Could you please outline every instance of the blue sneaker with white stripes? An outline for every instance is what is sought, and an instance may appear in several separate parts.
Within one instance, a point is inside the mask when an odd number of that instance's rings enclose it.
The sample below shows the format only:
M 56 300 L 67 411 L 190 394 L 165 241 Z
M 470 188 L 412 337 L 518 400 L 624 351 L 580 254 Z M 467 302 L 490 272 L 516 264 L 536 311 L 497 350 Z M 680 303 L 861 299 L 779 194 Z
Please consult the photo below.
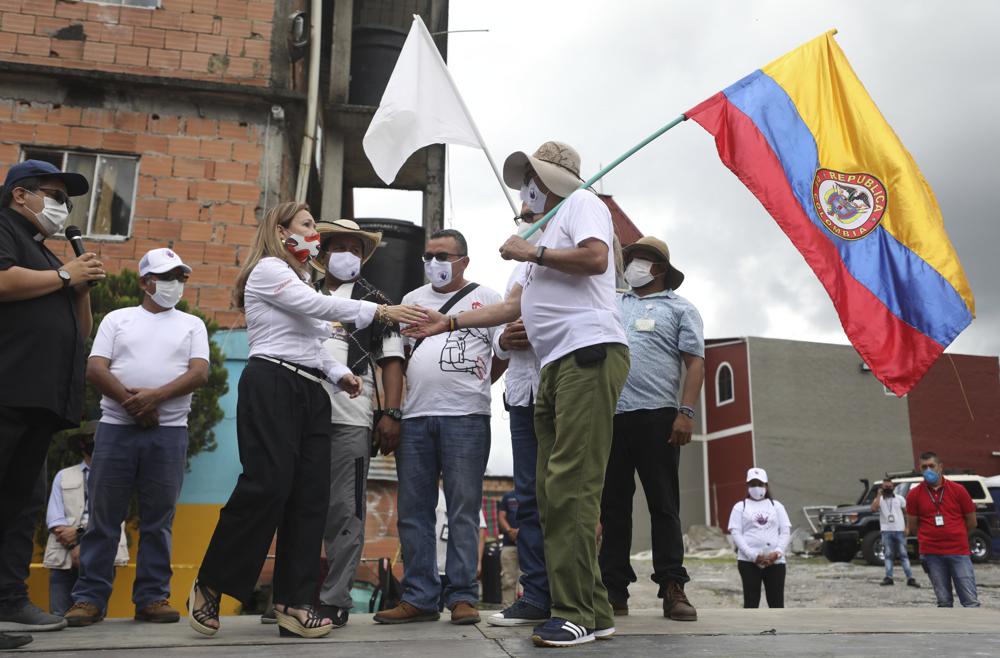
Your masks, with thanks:
M 553 617 L 546 623 L 535 627 L 532 637 L 533 644 L 540 647 L 567 647 L 592 642 L 596 639 L 591 630 L 562 618 Z

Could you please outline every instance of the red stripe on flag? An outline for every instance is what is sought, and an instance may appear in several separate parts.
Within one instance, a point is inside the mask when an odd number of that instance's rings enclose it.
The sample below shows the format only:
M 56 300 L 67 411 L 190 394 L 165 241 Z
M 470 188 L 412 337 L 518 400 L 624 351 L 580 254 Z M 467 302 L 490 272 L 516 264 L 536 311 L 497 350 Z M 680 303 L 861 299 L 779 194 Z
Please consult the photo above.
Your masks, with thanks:
M 803 256 L 832 299 L 847 337 L 883 383 L 898 395 L 905 395 L 918 381 L 944 350 L 940 344 L 901 320 L 848 272 L 835 247 L 808 218 L 794 195 L 780 162 L 764 137 L 750 118 L 737 108 L 720 92 L 686 113 L 687 117 L 694 120 L 714 136 L 721 160 L 754 194 Z

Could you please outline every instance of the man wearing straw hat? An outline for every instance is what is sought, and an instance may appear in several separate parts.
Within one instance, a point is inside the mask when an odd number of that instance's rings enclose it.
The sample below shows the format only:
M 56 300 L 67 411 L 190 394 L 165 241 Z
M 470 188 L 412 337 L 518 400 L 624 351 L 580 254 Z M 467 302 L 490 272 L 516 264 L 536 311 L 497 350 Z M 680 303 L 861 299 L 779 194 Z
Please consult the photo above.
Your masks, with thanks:
M 564 143 L 548 141 L 530 155 L 515 151 L 504 163 L 504 182 L 521 193 L 523 218 L 535 221 L 564 201 L 535 245 L 519 236 L 511 236 L 499 250 L 504 259 L 530 263 L 519 285 L 514 286 L 504 302 L 452 317 L 430 312 L 428 322 L 403 333 L 419 336 L 472 327 L 495 326 L 522 317 L 528 338 L 540 360 L 541 370 L 534 421 L 538 444 L 537 495 L 551 599 L 551 619 L 534 628 L 533 641 L 540 646 L 572 646 L 613 635 L 613 614 L 598 567 L 595 538 L 606 465 L 610 450 L 615 407 L 629 370 L 629 353 L 615 293 L 612 220 L 606 205 L 590 190 L 580 190 L 580 154 Z
M 638 472 L 649 508 L 651 522 L 654 572 L 651 579 L 658 584 L 664 616 L 677 621 L 695 621 L 698 614 L 685 595 L 684 584 L 690 579 L 683 565 L 684 547 L 679 512 L 679 463 L 681 447 L 690 442 L 694 423 L 694 406 L 699 398 L 704 378 L 704 344 L 702 319 L 695 306 L 675 293 L 685 276 L 672 265 L 667 245 L 656 237 L 646 236 L 624 248 L 626 267 L 624 277 L 631 289 L 620 296 L 621 311 L 634 365 L 630 371 L 616 409 L 613 440 L 601 502 L 602 541 L 599 557 L 603 580 L 616 615 L 628 614 L 628 585 L 637 579 L 630 563 L 632 516 L 635 477 Z M 682 363 L 686 371 L 682 384 Z
M 351 589 L 364 544 L 367 475 L 373 443 L 373 399 L 376 363 L 381 369 L 381 413 L 375 421 L 374 442 L 387 455 L 394 450 L 399 440 L 401 416 L 400 405 L 403 382 L 403 343 L 397 326 L 376 322 L 363 329 L 358 329 L 349 323 L 331 322 L 332 337 L 324 344 L 334 359 L 347 366 L 363 380 L 366 394 L 353 399 L 342 395 L 331 395 L 332 414 L 330 499 L 324 539 L 328 570 L 320 591 L 320 615 L 331 619 L 336 627 L 346 624 L 352 604 Z M 371 259 L 381 241 L 381 233 L 364 231 L 351 219 L 340 219 L 332 221 L 318 221 L 316 227 L 321 239 L 319 257 L 310 262 L 325 275 L 319 287 L 324 294 L 384 304 L 394 303 L 361 276 L 362 265 Z

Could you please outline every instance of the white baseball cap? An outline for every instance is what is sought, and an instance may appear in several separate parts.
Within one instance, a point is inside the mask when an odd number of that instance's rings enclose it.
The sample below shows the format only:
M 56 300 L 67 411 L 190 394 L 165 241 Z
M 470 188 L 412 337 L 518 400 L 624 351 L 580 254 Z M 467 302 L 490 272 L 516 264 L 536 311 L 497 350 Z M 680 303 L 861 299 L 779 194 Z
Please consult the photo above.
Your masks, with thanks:
M 758 480 L 764 483 L 768 483 L 768 478 L 767 474 L 765 470 L 760 468 L 755 467 L 751 468 L 747 471 L 746 481 L 749 482 L 753 480 Z
M 157 248 L 149 251 L 143 256 L 139 262 L 139 273 L 140 277 L 149 274 L 160 274 L 168 272 L 178 267 L 182 268 L 188 273 L 192 272 L 191 267 L 186 265 L 174 251 L 168 248 Z

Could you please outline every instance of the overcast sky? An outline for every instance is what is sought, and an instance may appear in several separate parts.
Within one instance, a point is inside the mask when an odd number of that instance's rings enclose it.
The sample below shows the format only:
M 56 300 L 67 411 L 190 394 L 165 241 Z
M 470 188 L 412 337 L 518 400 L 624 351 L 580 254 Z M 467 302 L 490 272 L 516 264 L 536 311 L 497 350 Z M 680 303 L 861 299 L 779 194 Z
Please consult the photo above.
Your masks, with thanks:
M 592 1 L 450 0 L 450 29 L 489 29 L 488 33 L 452 34 L 449 40 L 449 68 L 498 164 L 513 150 L 531 151 L 550 138 L 571 144 L 582 154 L 584 179 L 681 113 L 768 62 L 829 29 L 838 28 L 837 40 L 864 85 L 918 164 L 938 198 L 949 234 L 976 296 L 977 320 L 950 346 L 951 353 L 1000 354 L 1000 269 L 997 200 L 1000 140 L 996 116 L 1000 105 L 1000 40 L 994 35 L 1000 20 L 1000 3 L 927 1 L 747 2 L 651 0 Z M 801 256 L 755 198 L 719 160 L 711 136 L 695 123 L 686 121 L 608 174 L 602 184 L 643 232 L 666 240 L 675 265 L 688 276 L 679 292 L 701 309 L 707 337 L 754 336 L 847 343 L 831 301 Z M 511 232 L 510 211 L 483 154 L 479 150 L 449 146 L 449 194 L 445 219 L 469 238 L 471 261 L 467 277 L 502 291 L 512 265 L 498 259 L 497 248 Z M 405 193 L 377 195 L 357 192 L 357 216 L 386 216 L 419 220 L 419 200 Z M 506 414 L 494 413 L 494 446 L 490 472 L 510 470 Z

